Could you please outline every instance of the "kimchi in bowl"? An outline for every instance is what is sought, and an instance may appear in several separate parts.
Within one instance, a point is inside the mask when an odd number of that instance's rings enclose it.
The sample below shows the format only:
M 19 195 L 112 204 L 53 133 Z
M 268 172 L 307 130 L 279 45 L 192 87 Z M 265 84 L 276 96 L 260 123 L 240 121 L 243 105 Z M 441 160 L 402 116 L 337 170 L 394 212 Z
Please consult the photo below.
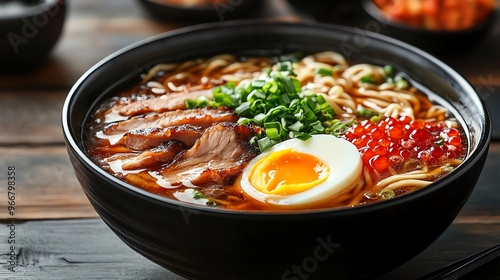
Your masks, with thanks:
M 208 24 L 172 31 L 132 45 L 106 58 L 83 75 L 70 91 L 63 109 L 62 122 L 69 155 L 77 177 L 95 210 L 116 235 L 138 253 L 171 271 L 189 279 L 323 279 L 373 278 L 396 268 L 419 254 L 441 235 L 453 221 L 473 190 L 486 158 L 491 135 L 490 115 L 473 88 L 464 78 L 442 62 L 422 51 L 387 37 L 332 25 L 267 21 L 237 21 Z M 285 105 L 272 105 L 285 112 L 296 103 L 318 108 L 316 117 L 302 107 L 274 121 L 259 122 L 278 109 L 246 117 L 246 100 L 257 100 L 264 93 L 279 93 Z M 289 173 L 301 173 L 294 180 L 272 187 L 270 182 L 261 182 L 259 174 L 297 150 L 302 157 Z M 219 65 L 225 60 L 225 67 L 248 65 L 255 74 L 238 79 L 239 72 L 228 72 L 230 76 L 205 76 L 206 65 Z M 206 126 L 203 122 L 162 126 L 165 119 L 185 119 L 188 109 L 214 121 Z M 400 90 L 413 106 L 411 110 L 376 99 Z M 174 108 L 162 104 L 162 98 L 208 91 L 208 96 L 192 96 Z M 201 81 L 181 84 L 183 69 L 204 66 L 188 75 Z M 221 102 L 232 96 L 234 104 L 205 103 L 218 91 Z M 373 154 L 366 138 L 375 139 L 388 149 L 377 148 Z M 312 182 L 302 182 L 308 168 L 319 174 Z M 192 142 L 181 137 L 169 139 L 180 130 L 182 135 L 198 134 Z M 242 103 L 233 93 L 251 91 Z M 398 147 L 384 139 L 406 138 Z M 311 65 L 319 66 L 308 76 L 301 71 Z M 447 161 L 445 166 L 434 165 L 433 156 Z M 431 120 L 419 123 L 421 109 Z M 406 173 L 401 177 L 385 177 L 399 172 Z M 292 142 L 307 149 L 287 147 Z M 286 101 L 285 93 L 299 101 Z M 301 165 L 313 161 L 313 168 Z M 347 97 L 348 87 L 355 95 Z M 227 149 L 244 149 L 237 153 Z
M 370 0 L 362 0 L 362 6 L 368 17 L 378 23 L 383 34 L 405 42 L 439 56 L 459 55 L 463 52 L 473 51 L 489 34 L 497 18 L 497 12 L 496 1 L 470 1 L 466 4 L 455 1 L 419 1 L 415 11 L 408 4 L 405 8 L 398 4 L 410 2 L 400 1 Z

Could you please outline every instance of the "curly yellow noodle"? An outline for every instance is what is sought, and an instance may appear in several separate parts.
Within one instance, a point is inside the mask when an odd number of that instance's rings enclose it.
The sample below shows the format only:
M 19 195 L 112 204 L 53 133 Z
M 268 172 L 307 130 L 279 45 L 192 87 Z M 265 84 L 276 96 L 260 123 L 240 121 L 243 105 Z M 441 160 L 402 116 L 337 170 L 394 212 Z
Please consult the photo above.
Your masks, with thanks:
M 408 180 L 423 180 L 428 178 L 429 176 L 426 172 L 422 170 L 417 170 L 419 171 L 415 171 L 404 174 L 400 174 L 394 175 L 383 180 L 379 182 L 374 186 L 373 190 L 376 191 L 386 188 L 401 181 Z
M 323 93 L 321 94 L 338 115 L 349 115 L 349 112 L 348 112 L 341 107 L 342 104 L 333 98 L 332 98 L 326 94 Z M 351 111 L 350 113 L 352 113 Z
M 325 99 L 330 103 L 328 104 L 335 104 L 336 107 L 341 108 L 342 108 L 340 112 L 338 111 L 334 111 L 340 114 L 354 114 L 356 111 L 357 104 L 356 103 L 352 96 L 345 92 L 343 88 L 342 87 L 337 85 L 338 86 L 333 86 L 328 92 Z
M 448 110 L 442 106 L 434 105 L 424 112 L 424 118 L 429 119 L 433 119 L 438 120 L 440 121 L 445 120 Z
M 314 54 L 314 58 L 318 61 L 332 65 L 336 65 L 334 64 L 341 65 L 345 67 L 348 65 L 348 64 L 344 56 L 336 52 L 330 51 L 323 51 L 325 52 L 321 52 Z
M 388 117 L 397 118 L 401 116 L 406 116 L 410 117 L 414 120 L 414 116 L 413 109 L 408 107 L 402 107 L 401 105 L 397 104 L 390 104 L 390 105 L 386 107 L 383 111 L 384 112 L 384 116 Z
M 319 84 L 323 86 L 323 87 L 330 88 L 337 85 L 337 82 L 335 78 L 331 76 L 326 76 L 322 77 L 316 78 L 314 82 Z
M 177 66 L 177 64 L 158 64 L 156 65 L 150 69 L 146 75 L 144 75 L 142 82 L 143 83 L 145 83 L 151 80 L 158 72 L 163 71 L 170 71 L 174 70 Z
M 211 73 L 221 68 L 227 67 L 227 66 L 232 64 L 232 61 L 230 61 L 222 59 L 217 59 L 210 61 L 205 69 L 203 70 L 202 75 L 203 76 L 205 77 L 210 76 Z
M 172 74 L 175 74 L 186 70 L 191 67 L 195 67 L 200 65 L 201 61 L 202 60 L 189 60 L 179 65 L 176 69 Z
M 357 185 L 361 187 L 358 189 L 357 187 L 355 192 L 352 192 L 351 198 L 347 205 L 352 206 L 359 204 L 363 198 L 365 194 L 364 190 L 363 192 L 363 186 L 364 188 L 367 184 L 363 182 L 362 183 Z
M 169 88 L 173 91 L 180 91 L 184 90 L 186 82 L 187 81 L 193 80 L 197 77 L 196 76 L 188 72 L 181 72 L 181 73 L 171 76 L 170 76 L 165 80 L 163 84 L 165 88 Z
M 243 72 L 251 73 L 254 72 L 260 72 L 262 69 L 260 65 L 258 65 L 258 61 L 249 61 L 247 62 L 242 62 L 244 63 L 238 62 L 234 63 L 228 66 L 221 70 L 222 75 L 223 74 L 230 74 L 238 72 L 238 71 Z
M 415 179 L 406 179 L 406 178 L 402 180 L 394 183 L 386 187 L 385 189 L 395 190 L 396 189 L 404 187 L 411 187 L 414 189 L 422 188 L 423 187 L 428 185 L 432 183 L 432 181 L 421 180 Z
M 349 79 L 357 83 L 359 83 L 363 77 L 367 76 L 371 76 L 375 78 L 376 79 L 380 79 L 384 74 L 383 69 L 380 67 L 368 64 L 358 64 L 349 67 L 343 72 L 342 76 L 347 79 Z
M 330 201 L 329 203 L 337 205 L 337 204 L 341 204 L 350 205 L 353 196 L 358 196 L 361 192 L 361 195 L 365 184 L 363 180 L 359 180 L 352 190 L 337 197 Z

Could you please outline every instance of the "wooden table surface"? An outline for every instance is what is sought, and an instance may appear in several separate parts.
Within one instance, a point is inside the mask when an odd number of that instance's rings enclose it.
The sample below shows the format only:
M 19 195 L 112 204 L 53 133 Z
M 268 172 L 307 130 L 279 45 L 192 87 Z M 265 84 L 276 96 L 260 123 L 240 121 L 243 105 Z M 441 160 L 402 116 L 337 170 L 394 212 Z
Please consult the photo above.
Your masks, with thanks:
M 94 212 L 75 177 L 68 158 L 61 129 L 61 109 L 66 95 L 74 82 L 90 67 L 111 53 L 134 42 L 156 34 L 184 26 L 189 23 L 160 22 L 151 18 L 136 0 L 70 0 L 63 34 L 47 62 L 40 67 L 31 71 L 11 73 L 2 69 L 0 77 L 0 218 L 3 223 L 0 228 L 0 279 L 183 279 L 147 260 L 130 249 L 109 230 Z M 379 279 L 414 279 L 446 264 L 493 245 L 500 243 L 500 173 L 497 168 L 500 164 L 500 57 L 500 22 L 497 22 L 489 36 L 470 52 L 442 59 L 467 78 L 487 103 L 491 111 L 494 125 L 493 140 L 484 170 L 470 199 L 450 228 L 429 248 L 410 262 Z M 258 13 L 253 13 L 250 17 L 314 18 L 307 14 L 299 13 L 284 0 L 266 0 Z M 8 173 L 10 165 L 16 169 L 15 215 L 10 217 L 8 209 Z M 471 278 L 472 279 L 500 279 L 500 261 Z M 345 24 L 363 27 L 355 18 L 349 17 Z M 12 272 L 9 263 L 11 254 L 15 254 L 16 264 Z M 15 229 L 11 232 L 9 224 L 12 218 L 16 219 Z M 15 250 L 10 249 L 11 239 L 15 239 Z

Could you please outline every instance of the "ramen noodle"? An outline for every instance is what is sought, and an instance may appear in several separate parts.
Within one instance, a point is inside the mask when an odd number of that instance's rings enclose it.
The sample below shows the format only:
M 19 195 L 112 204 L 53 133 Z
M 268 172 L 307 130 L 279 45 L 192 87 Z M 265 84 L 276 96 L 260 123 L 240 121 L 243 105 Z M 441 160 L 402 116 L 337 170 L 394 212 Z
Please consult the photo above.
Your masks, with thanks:
M 453 170 L 464 160 L 467 150 L 466 136 L 460 124 L 447 107 L 430 99 L 411 79 L 391 66 L 349 62 L 339 53 L 326 51 L 307 55 L 294 54 L 277 57 L 242 57 L 224 54 L 177 63 L 156 65 L 141 77 L 141 81 L 102 103 L 94 112 L 86 126 L 87 152 L 94 162 L 114 176 L 149 192 L 183 202 L 235 210 L 282 210 L 350 207 L 394 198 L 427 186 Z

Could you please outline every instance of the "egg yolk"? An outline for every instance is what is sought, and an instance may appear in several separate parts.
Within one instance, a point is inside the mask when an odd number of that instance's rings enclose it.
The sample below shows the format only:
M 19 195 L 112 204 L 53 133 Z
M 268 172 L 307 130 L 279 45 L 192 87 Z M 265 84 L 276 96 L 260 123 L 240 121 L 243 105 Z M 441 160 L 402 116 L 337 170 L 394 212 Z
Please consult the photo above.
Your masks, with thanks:
M 330 173 L 330 168 L 326 163 L 314 156 L 309 154 L 299 152 L 295 149 L 286 149 L 272 153 L 256 162 L 252 167 L 248 175 L 248 179 L 251 185 L 262 193 L 288 195 L 299 193 L 305 191 L 314 187 L 325 181 L 328 177 Z

